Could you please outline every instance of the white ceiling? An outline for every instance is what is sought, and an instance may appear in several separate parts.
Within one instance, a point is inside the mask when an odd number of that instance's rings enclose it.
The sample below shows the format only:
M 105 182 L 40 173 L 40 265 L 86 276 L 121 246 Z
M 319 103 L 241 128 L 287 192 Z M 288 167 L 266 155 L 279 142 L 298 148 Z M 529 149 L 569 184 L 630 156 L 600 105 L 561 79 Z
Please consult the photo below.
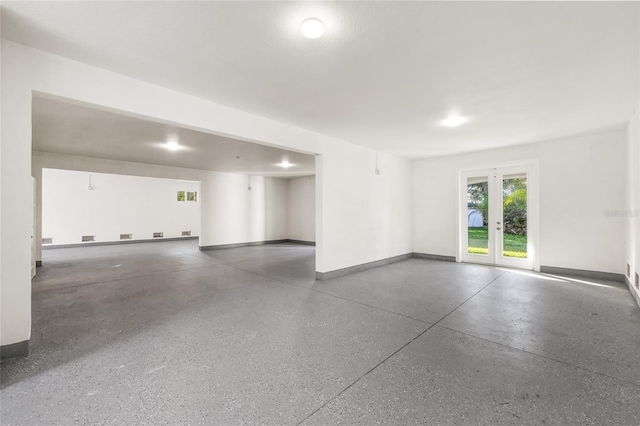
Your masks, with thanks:
M 33 102 L 32 141 L 34 150 L 170 166 L 277 177 L 290 177 L 311 175 L 315 173 L 315 156 L 302 154 L 158 123 L 46 98 L 34 97 Z M 166 141 L 175 137 L 183 149 L 176 151 L 166 150 Z M 277 165 L 285 159 L 293 165 L 286 169 Z
M 637 2 L 145 2 L 3 2 L 2 37 L 140 79 L 359 144 L 411 158 L 455 153 L 530 142 L 621 125 L 629 119 L 638 96 L 639 6 Z M 302 37 L 298 25 L 307 17 L 317 17 L 327 25 L 324 37 L 313 40 Z M 453 109 L 471 120 L 454 130 L 437 125 Z

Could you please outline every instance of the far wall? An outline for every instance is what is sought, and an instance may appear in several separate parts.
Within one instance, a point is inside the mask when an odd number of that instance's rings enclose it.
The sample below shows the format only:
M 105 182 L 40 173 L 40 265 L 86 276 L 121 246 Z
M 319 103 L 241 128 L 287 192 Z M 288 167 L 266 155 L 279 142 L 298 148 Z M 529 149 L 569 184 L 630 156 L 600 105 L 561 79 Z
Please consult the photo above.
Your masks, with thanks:
M 200 242 L 200 246 L 210 246 L 287 239 L 287 183 L 285 179 L 277 178 L 269 178 L 228 173 L 208 172 L 203 174 L 201 189 L 203 194 L 202 201 L 202 230 Z
M 309 242 L 315 242 L 315 176 L 310 176 L 306 177 L 288 179 L 288 223 L 287 234 L 290 239 Z
M 205 246 L 285 239 L 315 241 L 315 213 L 314 209 L 315 189 L 315 177 L 307 177 L 288 179 L 252 176 L 249 189 L 249 177 L 244 175 L 103 159 L 35 151 L 32 154 L 32 173 L 37 182 L 36 189 L 36 259 L 42 261 L 42 236 L 51 237 L 43 234 L 42 189 L 43 172 L 48 169 L 71 170 L 96 173 L 168 179 L 176 180 L 180 183 L 186 181 L 201 181 L 197 205 L 201 210 L 200 245 Z M 86 181 L 82 185 L 86 192 Z M 295 200 L 305 200 L 302 204 Z M 54 243 L 60 242 L 54 238 Z
M 192 236 L 200 236 L 200 201 L 177 201 L 177 191 L 197 192 L 200 199 L 200 183 L 188 181 L 50 169 L 45 169 L 42 173 L 42 230 L 43 237 L 53 238 L 53 245 L 82 243 L 81 237 L 85 235 L 94 236 L 96 242 L 120 241 L 120 234 L 132 234 L 132 240 L 152 240 L 154 232 L 162 232 L 164 238 L 182 237 L 182 231 L 190 231 Z
M 621 274 L 625 272 L 624 248 L 626 218 L 606 215 L 606 211 L 624 210 L 625 206 L 625 133 L 623 130 L 576 137 L 571 137 L 515 147 L 415 161 L 413 171 L 414 205 L 413 242 L 414 252 L 451 256 L 457 256 L 458 216 L 456 199 L 458 192 L 458 170 L 535 158 L 539 160 L 540 225 L 540 245 L 538 249 L 540 265 Z

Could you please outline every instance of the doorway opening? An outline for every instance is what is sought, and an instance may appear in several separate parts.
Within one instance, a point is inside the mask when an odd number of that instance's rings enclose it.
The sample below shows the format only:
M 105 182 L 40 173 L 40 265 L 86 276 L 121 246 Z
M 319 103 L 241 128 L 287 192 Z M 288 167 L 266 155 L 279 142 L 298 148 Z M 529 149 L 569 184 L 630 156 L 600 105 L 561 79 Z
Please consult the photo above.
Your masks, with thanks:
M 162 241 L 172 238 L 184 239 L 200 237 L 196 247 L 204 250 L 287 241 L 315 245 L 316 156 L 198 130 L 149 118 L 134 117 L 124 113 L 51 96 L 35 95 L 32 104 L 32 173 L 36 180 L 35 261 L 42 266 L 42 247 L 149 241 Z M 47 200 L 50 207 L 43 224 L 43 175 L 64 174 L 66 179 L 50 180 Z M 170 189 L 149 183 L 163 181 L 176 183 Z
M 460 171 L 460 224 L 459 229 L 460 241 L 459 260 L 464 262 L 479 263 L 527 269 L 536 269 L 537 225 L 538 209 L 537 180 L 535 163 Z

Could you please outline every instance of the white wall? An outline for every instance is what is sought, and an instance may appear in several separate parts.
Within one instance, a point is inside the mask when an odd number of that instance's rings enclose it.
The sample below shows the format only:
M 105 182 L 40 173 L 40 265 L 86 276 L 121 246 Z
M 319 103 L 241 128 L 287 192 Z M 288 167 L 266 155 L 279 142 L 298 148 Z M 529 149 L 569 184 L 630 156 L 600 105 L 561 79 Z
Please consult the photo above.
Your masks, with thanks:
M 626 221 L 625 258 L 630 267 L 629 281 L 633 284 L 631 289 L 636 295 L 636 300 L 640 300 L 640 290 L 635 285 L 635 273 L 640 274 L 640 252 L 639 248 L 640 240 L 640 104 L 638 104 L 626 130 L 626 205 L 625 213 Z
M 321 156 L 322 167 L 316 169 L 316 245 L 322 247 L 322 255 L 329 258 L 321 259 L 325 267 L 329 271 L 412 252 L 411 238 L 412 228 L 412 195 L 411 162 L 394 156 L 378 154 L 378 168 L 382 171 L 380 175 L 375 174 L 376 160 L 376 152 L 357 149 L 345 149 L 340 156 Z
M 32 175 L 36 180 L 36 260 L 42 260 L 42 206 L 42 177 L 43 169 L 56 169 L 109 174 L 183 180 L 190 181 L 201 181 L 204 172 L 197 170 L 174 167 L 162 166 L 131 162 L 99 159 L 87 157 L 35 151 L 32 154 Z
M 11 42 L 2 39 L 2 112 L 2 142 L 0 154 L 0 188 L 1 192 L 0 223 L 2 242 L 0 246 L 1 344 L 5 345 L 30 339 L 30 219 L 24 213 L 29 205 L 31 162 L 31 100 L 34 93 L 67 99 L 108 110 L 198 130 L 311 154 L 321 154 L 316 157 L 316 270 L 324 272 L 411 252 L 411 165 L 409 161 L 381 154 L 379 158 L 383 174 L 379 176 L 374 175 L 375 153 L 368 149 L 326 136 L 228 107 Z M 225 226 L 204 220 L 200 240 L 206 244 L 216 243 L 215 234 L 208 226 Z M 208 182 L 201 178 L 203 195 Z
M 206 246 L 286 239 L 287 201 L 287 185 L 285 179 L 251 176 L 251 190 L 248 190 L 249 184 L 249 176 L 227 173 L 209 172 L 204 175 L 202 182 L 202 197 L 203 216 L 200 246 Z
M 637 81 L 635 90 L 638 97 L 638 102 L 628 125 L 626 129 L 626 162 L 625 166 L 626 174 L 626 202 L 627 216 L 625 232 L 626 237 L 625 258 L 630 267 L 629 275 L 628 277 L 631 283 L 631 291 L 640 306 L 640 289 L 635 286 L 635 275 L 640 273 L 640 81 Z M 640 61 L 640 45 L 639 43 L 637 60 Z
M 288 224 L 287 233 L 290 239 L 311 242 L 315 242 L 315 176 L 305 176 L 307 177 L 294 178 L 288 180 Z
M 42 236 L 53 238 L 53 244 L 80 244 L 82 235 L 93 235 L 96 242 L 120 241 L 120 234 L 132 234 L 132 240 L 153 239 L 153 232 L 162 232 L 165 238 L 181 237 L 183 231 L 190 231 L 192 236 L 200 236 L 200 202 L 177 202 L 177 191 L 198 192 L 201 197 L 199 182 L 74 171 L 50 169 L 44 169 L 42 175 Z M 89 178 L 92 189 L 88 190 Z
M 96 173 L 105 173 L 131 176 L 148 177 L 186 181 L 200 181 L 197 207 L 201 209 L 201 221 L 198 225 L 201 246 L 283 239 L 287 239 L 287 179 L 278 178 L 251 176 L 252 191 L 248 190 L 249 177 L 244 175 L 147 164 L 44 152 L 34 151 L 32 167 L 38 186 L 36 200 L 43 200 L 41 188 L 43 170 L 48 169 L 72 170 Z M 40 242 L 43 236 L 42 231 L 44 227 L 42 222 L 37 222 L 36 241 Z M 42 260 L 40 246 L 36 259 Z M 37 208 L 37 216 L 43 217 L 42 210 Z M 42 207 L 43 202 L 39 202 L 37 206 Z
M 625 205 L 625 134 L 623 130 L 598 134 L 566 138 L 504 149 L 422 160 L 414 162 L 414 197 L 413 246 L 415 252 L 452 256 L 457 255 L 457 218 L 458 170 L 499 163 L 538 158 L 540 166 L 540 246 L 538 250 L 541 265 L 616 273 L 624 273 L 624 251 L 625 219 L 605 216 L 605 210 L 622 210 Z
M 276 178 L 265 178 L 264 181 L 266 229 L 265 240 L 289 239 L 288 226 L 289 217 L 288 213 L 288 200 L 289 196 L 288 179 Z M 252 178 L 252 187 L 253 185 L 253 176 Z

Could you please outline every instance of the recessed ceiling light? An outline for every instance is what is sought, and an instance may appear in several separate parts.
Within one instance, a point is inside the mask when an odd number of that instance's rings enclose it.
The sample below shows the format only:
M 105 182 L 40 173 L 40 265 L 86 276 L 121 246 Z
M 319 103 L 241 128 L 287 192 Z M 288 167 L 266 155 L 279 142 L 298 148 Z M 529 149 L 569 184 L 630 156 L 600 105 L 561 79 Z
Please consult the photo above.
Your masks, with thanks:
M 166 148 L 167 149 L 171 151 L 176 151 L 180 149 L 182 149 L 181 148 L 177 141 L 173 140 L 171 140 L 167 142 L 165 146 Z
M 446 127 L 456 127 L 468 121 L 468 119 L 464 117 L 462 117 L 458 115 L 452 115 L 441 121 L 441 125 L 445 126 Z
M 317 19 L 313 18 L 312 19 L 308 19 L 303 22 L 301 26 L 301 31 L 304 36 L 308 38 L 314 39 L 319 37 L 323 34 L 324 30 L 324 26 L 322 22 Z
M 288 168 L 294 165 L 288 162 L 290 161 L 286 160 L 283 160 L 282 162 L 277 165 L 283 168 Z
M 170 151 L 174 152 L 181 151 L 190 150 L 190 148 L 186 146 L 179 143 L 177 136 L 173 135 L 169 135 L 166 140 L 162 142 L 160 141 L 152 143 L 154 146 Z

